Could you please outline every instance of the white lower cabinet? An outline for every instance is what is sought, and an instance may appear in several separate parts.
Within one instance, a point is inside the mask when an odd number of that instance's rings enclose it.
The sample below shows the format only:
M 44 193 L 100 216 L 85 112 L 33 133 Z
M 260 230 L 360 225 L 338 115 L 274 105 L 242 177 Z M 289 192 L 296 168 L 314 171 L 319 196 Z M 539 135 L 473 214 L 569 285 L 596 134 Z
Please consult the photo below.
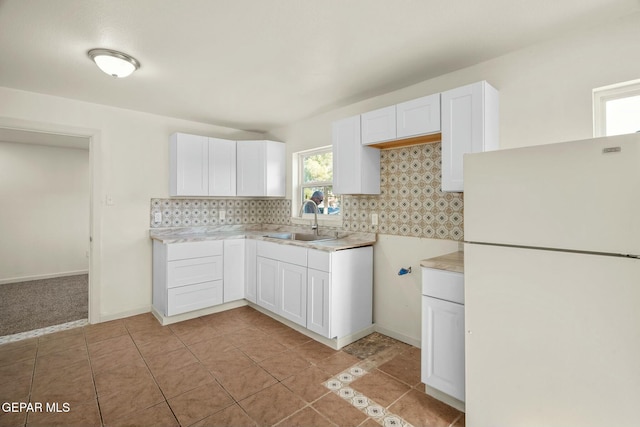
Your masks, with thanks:
M 460 401 L 465 401 L 464 390 L 465 379 L 464 372 L 464 305 L 425 296 L 423 296 L 422 310 L 423 316 L 423 340 L 422 381 L 426 384 L 454 397 Z
M 260 241 L 257 245 L 257 298 L 256 303 L 260 306 L 300 325 L 306 327 L 307 323 L 306 315 L 307 259 L 307 249 L 305 248 Z
M 326 338 L 340 338 L 372 326 L 372 299 L 373 251 L 372 246 L 332 252 L 304 248 L 260 241 L 257 244 L 257 304 Z
M 172 316 L 229 302 L 246 299 L 276 314 L 327 338 L 342 338 L 372 326 L 373 250 L 371 246 L 331 252 L 250 239 L 229 239 L 225 240 L 164 244 L 158 241 L 153 241 L 153 305 L 157 312 L 165 316 Z
M 245 297 L 245 239 L 229 239 L 224 241 L 224 269 L 223 279 L 224 285 L 223 300 L 225 303 L 242 299 Z
M 307 297 L 307 328 L 327 338 L 339 338 L 362 330 L 372 325 L 372 309 L 373 251 L 372 246 L 330 252 L 308 249 Z
M 267 309 L 275 313 L 278 313 L 277 297 L 278 293 L 277 287 L 278 281 L 278 261 L 272 259 L 261 257 L 257 257 L 256 265 L 257 281 L 256 304 Z
M 281 262 L 279 264 L 278 271 L 279 309 L 279 314 L 284 317 L 302 326 L 307 327 L 307 267 Z
M 326 337 L 330 336 L 329 310 L 330 302 L 330 273 L 309 268 L 307 278 L 308 283 L 307 290 L 308 297 L 307 312 L 307 328 L 312 331 Z
M 257 284 L 257 277 L 256 270 L 257 272 L 256 259 L 256 240 L 247 239 L 245 242 L 245 264 L 244 268 L 245 274 L 245 299 L 253 303 L 256 303 Z
M 422 339 L 421 362 L 421 380 L 428 386 L 439 390 L 461 401 L 465 401 L 465 341 L 464 290 L 464 275 L 460 273 L 428 268 L 422 268 L 422 283 L 423 287 L 422 306 Z
M 153 253 L 153 305 L 162 315 L 171 316 L 223 303 L 223 241 L 194 242 L 163 244 L 154 240 Z
M 221 304 L 223 301 L 223 295 L 222 280 L 200 283 L 168 289 L 167 294 L 167 304 L 166 315 L 170 316 L 184 313 Z

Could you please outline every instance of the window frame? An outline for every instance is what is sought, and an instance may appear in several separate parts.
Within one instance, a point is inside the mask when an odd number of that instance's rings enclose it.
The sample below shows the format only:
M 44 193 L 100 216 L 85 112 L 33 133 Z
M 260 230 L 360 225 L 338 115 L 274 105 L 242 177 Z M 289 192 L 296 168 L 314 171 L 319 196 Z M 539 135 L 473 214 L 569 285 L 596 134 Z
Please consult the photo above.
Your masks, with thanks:
M 303 213 L 300 217 L 300 211 L 304 197 L 304 189 L 310 187 L 333 186 L 333 179 L 330 181 L 316 181 L 309 183 L 304 183 L 304 158 L 322 153 L 332 152 L 332 146 L 330 145 L 293 153 L 293 167 L 294 175 L 292 197 L 292 223 L 296 223 L 296 220 L 300 221 L 302 219 L 304 224 L 307 224 L 309 220 L 314 218 L 314 214 L 310 213 Z M 328 210 L 323 213 L 318 213 L 318 219 L 319 223 L 326 223 L 332 225 L 338 225 L 342 223 L 342 209 L 339 214 L 329 215 Z M 342 207 L 342 195 L 336 195 L 340 200 L 340 206 Z
M 608 101 L 636 96 L 640 96 L 640 79 L 634 80 L 601 87 L 593 89 L 593 137 L 602 137 L 607 136 L 606 127 L 606 104 Z

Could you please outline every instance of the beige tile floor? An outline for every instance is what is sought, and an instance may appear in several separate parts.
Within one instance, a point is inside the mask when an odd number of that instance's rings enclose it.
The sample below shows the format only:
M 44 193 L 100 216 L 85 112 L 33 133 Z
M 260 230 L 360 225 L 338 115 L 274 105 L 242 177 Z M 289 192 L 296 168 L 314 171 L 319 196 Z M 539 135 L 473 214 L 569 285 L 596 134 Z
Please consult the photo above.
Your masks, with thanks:
M 163 327 L 149 314 L 78 328 L 0 346 L 0 426 L 273 426 L 355 426 L 404 425 L 446 427 L 464 427 L 464 414 L 426 395 L 420 380 L 420 362 L 418 349 L 375 333 L 337 352 L 247 306 Z M 11 411 L 10 402 L 31 402 L 33 411 Z

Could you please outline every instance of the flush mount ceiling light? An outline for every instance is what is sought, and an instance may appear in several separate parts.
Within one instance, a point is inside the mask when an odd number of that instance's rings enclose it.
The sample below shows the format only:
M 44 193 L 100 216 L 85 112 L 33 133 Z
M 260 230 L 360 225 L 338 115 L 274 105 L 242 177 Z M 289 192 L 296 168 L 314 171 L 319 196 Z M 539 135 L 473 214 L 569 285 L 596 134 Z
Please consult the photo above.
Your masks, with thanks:
M 100 49 L 102 48 L 88 51 L 88 55 L 102 71 L 111 76 L 119 78 L 124 78 L 140 67 L 140 63 L 134 58 L 124 53 L 108 49 Z

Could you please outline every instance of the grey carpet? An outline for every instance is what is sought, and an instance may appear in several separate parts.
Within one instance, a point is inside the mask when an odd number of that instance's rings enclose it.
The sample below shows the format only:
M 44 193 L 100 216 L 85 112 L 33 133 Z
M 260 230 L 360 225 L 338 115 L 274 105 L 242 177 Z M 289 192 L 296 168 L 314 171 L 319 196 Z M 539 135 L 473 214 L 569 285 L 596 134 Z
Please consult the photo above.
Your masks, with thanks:
M 0 336 L 10 335 L 88 318 L 88 274 L 23 282 L 4 284 L 0 284 Z

